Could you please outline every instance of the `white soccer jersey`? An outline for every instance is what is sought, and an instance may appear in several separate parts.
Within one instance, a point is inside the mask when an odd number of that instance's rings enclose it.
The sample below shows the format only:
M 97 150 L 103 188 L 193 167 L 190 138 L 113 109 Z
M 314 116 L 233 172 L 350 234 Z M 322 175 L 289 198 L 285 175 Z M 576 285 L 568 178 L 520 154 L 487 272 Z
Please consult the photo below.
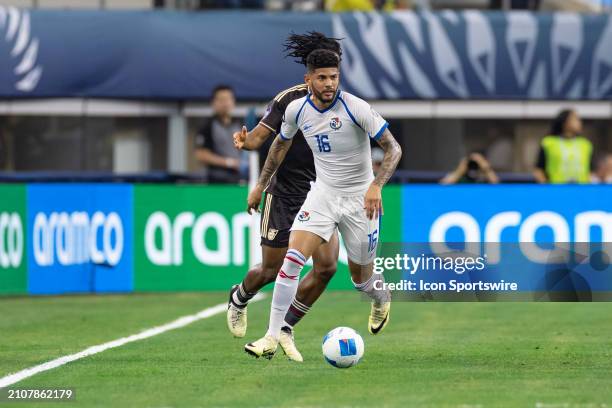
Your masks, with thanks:
M 297 131 L 301 130 L 314 155 L 317 183 L 321 183 L 334 190 L 349 194 L 365 192 L 374 178 L 371 159 L 370 138 L 378 140 L 389 124 L 365 101 L 351 94 L 339 90 L 333 103 L 326 109 L 320 110 L 316 107 L 308 95 L 293 101 L 287 107 L 279 136 L 286 140 L 293 138 Z

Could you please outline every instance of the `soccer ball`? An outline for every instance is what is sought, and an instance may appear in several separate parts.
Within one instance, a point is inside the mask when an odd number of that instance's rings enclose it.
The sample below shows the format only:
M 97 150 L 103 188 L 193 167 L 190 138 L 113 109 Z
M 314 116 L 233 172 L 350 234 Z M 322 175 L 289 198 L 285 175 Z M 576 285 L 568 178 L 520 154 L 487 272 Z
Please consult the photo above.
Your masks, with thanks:
M 362 337 L 353 329 L 346 327 L 337 327 L 324 336 L 322 344 L 322 349 L 325 360 L 330 364 L 338 368 L 348 368 L 357 364 L 362 358 L 364 351 L 364 343 Z

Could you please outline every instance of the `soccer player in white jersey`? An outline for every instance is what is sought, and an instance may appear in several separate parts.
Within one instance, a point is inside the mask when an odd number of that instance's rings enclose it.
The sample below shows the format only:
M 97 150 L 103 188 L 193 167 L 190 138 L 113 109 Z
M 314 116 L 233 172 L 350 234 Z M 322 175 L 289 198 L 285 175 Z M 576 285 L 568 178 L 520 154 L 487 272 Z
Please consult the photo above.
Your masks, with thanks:
M 390 295 L 388 291 L 375 290 L 374 281 L 383 279 L 382 275 L 374 274 L 372 266 L 379 237 L 382 202 L 381 190 L 393 173 L 401 157 L 401 148 L 388 129 L 388 123 L 363 100 L 339 89 L 339 57 L 334 51 L 319 49 L 308 54 L 305 81 L 309 87 L 309 94 L 290 103 L 286 109 L 281 131 L 271 146 L 267 159 L 276 169 L 284 158 L 294 136 L 300 129 L 313 153 L 315 162 L 316 180 L 291 228 L 288 250 L 275 282 L 268 331 L 264 337 L 245 346 L 245 351 L 256 357 L 272 358 L 276 350 L 284 316 L 296 293 L 300 273 L 304 265 L 318 247 L 329 240 L 337 227 L 343 238 L 347 249 L 351 276 L 356 288 L 372 298 L 372 307 L 369 323 L 369 332 L 376 334 L 383 330 L 389 321 Z M 374 178 L 371 161 L 370 139 L 375 139 L 386 153 L 378 175 Z

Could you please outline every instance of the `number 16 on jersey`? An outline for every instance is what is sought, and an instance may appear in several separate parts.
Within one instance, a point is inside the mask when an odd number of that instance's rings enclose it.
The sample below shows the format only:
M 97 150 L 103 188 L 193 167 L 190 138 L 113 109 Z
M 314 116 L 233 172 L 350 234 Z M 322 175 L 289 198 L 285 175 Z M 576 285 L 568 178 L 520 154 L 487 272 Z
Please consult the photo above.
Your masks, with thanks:
M 319 152 L 331 152 L 331 147 L 329 141 L 328 135 L 316 135 L 317 144 L 319 149 Z

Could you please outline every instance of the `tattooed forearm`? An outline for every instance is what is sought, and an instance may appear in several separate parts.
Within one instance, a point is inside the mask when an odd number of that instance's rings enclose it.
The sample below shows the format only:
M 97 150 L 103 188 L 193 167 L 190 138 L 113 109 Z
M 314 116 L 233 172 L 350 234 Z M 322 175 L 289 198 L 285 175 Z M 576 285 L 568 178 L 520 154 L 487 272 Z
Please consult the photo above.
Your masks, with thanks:
M 282 140 L 280 137 L 276 137 L 271 145 L 265 162 L 260 174 L 258 181 L 258 185 L 263 189 L 268 185 L 272 177 L 283 161 L 292 143 L 292 139 L 287 141 Z
M 384 152 L 384 157 L 379 171 L 373 183 L 381 187 L 385 185 L 393 174 L 397 166 L 402 154 L 401 147 L 388 129 L 386 129 L 381 137 L 378 141 L 378 143 Z

